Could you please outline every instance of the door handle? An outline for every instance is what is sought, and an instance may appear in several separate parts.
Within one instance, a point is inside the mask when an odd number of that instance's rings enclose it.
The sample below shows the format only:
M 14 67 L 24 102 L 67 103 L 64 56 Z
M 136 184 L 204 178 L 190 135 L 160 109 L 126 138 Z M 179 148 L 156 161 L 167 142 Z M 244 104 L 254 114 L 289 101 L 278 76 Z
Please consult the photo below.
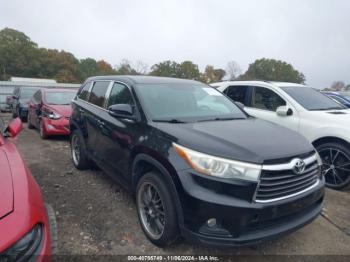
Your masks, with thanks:
M 85 111 L 84 109 L 79 108 L 79 112 L 82 113 L 86 112 Z

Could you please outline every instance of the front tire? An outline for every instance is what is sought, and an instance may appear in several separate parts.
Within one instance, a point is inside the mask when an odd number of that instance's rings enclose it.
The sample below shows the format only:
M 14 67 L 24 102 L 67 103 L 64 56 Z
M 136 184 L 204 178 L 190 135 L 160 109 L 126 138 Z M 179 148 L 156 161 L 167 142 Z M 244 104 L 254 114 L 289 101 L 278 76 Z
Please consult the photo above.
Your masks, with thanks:
M 28 114 L 28 127 L 29 129 L 33 129 L 34 127 L 32 123 L 31 122 L 30 116 Z
M 342 189 L 350 185 L 350 149 L 342 144 L 335 142 L 325 143 L 320 145 L 316 148 L 321 158 L 323 163 L 322 170 L 323 175 L 325 176 L 326 186 L 333 189 L 338 190 Z
M 84 170 L 89 168 L 91 164 L 87 154 L 86 149 L 83 138 L 78 130 L 74 130 L 71 134 L 70 138 L 71 152 L 73 163 L 76 168 L 80 170 Z
M 43 125 L 43 122 L 40 122 L 39 127 L 39 129 L 40 137 L 45 140 L 46 138 L 47 140 L 48 136 L 45 131 L 45 129 Z
M 175 205 L 171 191 L 164 180 L 157 172 L 149 172 L 142 177 L 138 183 L 136 190 L 136 198 L 138 215 L 141 226 L 147 238 L 155 245 L 160 247 L 167 246 L 174 242 L 178 238 L 179 232 L 177 216 Z

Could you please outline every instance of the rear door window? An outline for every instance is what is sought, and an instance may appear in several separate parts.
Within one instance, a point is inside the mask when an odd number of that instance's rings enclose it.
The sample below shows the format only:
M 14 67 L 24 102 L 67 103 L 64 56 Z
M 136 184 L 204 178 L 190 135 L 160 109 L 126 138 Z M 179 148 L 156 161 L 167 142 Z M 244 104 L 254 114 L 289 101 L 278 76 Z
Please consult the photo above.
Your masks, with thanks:
M 233 101 L 242 103 L 243 104 L 246 106 L 247 106 L 247 100 L 248 86 L 229 86 L 225 91 L 226 95 L 232 99 Z
M 105 103 L 105 99 L 106 93 L 110 83 L 110 81 L 99 81 L 95 82 L 92 88 L 91 93 L 89 97 L 89 102 L 95 105 L 100 107 L 104 107 Z
M 40 90 L 36 92 L 33 96 L 33 101 L 37 104 L 41 103 L 41 99 L 42 95 L 41 97 L 41 91 Z

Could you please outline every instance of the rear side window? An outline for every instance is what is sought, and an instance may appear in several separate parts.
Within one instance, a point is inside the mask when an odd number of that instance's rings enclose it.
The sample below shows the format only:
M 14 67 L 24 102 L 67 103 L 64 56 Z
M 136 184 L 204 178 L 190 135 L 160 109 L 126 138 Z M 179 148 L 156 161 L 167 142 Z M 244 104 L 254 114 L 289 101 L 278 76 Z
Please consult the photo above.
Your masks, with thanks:
M 87 82 L 81 90 L 79 94 L 78 93 L 78 98 L 83 100 L 87 101 L 87 100 L 89 96 L 89 91 L 91 86 L 91 82 L 88 83 Z
M 127 86 L 124 85 L 120 83 L 114 83 L 114 84 L 112 88 L 108 102 L 108 107 L 112 105 L 119 104 L 128 104 L 133 105 L 134 103 L 131 93 Z
M 104 107 L 105 100 L 105 96 L 109 85 L 111 83 L 108 81 L 97 81 L 99 82 L 95 82 L 92 88 L 92 90 L 89 98 L 89 102 L 95 105 L 100 107 Z
M 42 99 L 41 92 L 40 90 L 38 91 L 33 95 L 33 99 L 36 104 L 42 103 L 41 102 L 41 97 Z
M 272 111 L 276 111 L 276 109 L 280 106 L 285 106 L 286 102 L 277 94 L 271 90 L 263 87 L 254 87 L 254 89 L 252 99 L 252 107 L 265 110 Z
M 248 90 L 248 87 L 246 86 L 231 86 L 227 88 L 225 94 L 229 97 L 234 101 L 237 102 L 239 102 L 247 106 L 246 102 L 246 98 Z

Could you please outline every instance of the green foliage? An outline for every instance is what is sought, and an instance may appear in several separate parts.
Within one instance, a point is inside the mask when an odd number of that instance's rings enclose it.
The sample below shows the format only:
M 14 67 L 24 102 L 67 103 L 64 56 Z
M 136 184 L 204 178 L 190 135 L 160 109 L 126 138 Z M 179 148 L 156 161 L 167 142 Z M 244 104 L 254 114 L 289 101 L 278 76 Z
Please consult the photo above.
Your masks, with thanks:
M 189 79 L 199 80 L 200 78 L 200 73 L 197 65 L 190 61 L 185 61 L 180 64 L 174 61 L 166 60 L 168 61 L 161 62 L 152 66 L 151 69 L 150 75 L 155 76 L 171 77 Z
M 257 79 L 271 81 L 282 81 L 298 83 L 305 83 L 305 76 L 301 73 L 294 69 L 292 65 L 285 62 L 279 60 L 262 58 L 249 65 L 249 67 L 245 74 L 239 77 L 242 80 L 253 80 Z
M 0 80 L 7 80 L 12 76 L 47 78 L 51 78 L 55 79 L 59 82 L 71 82 L 75 83 L 83 82 L 87 77 L 98 75 L 143 75 L 148 73 L 148 65 L 138 61 L 135 66 L 129 61 L 125 59 L 114 69 L 110 64 L 103 60 L 97 61 L 93 58 L 77 59 L 72 53 L 52 49 L 40 48 L 27 36 L 23 33 L 9 28 L 6 28 L 0 31 Z M 222 80 L 224 76 L 235 80 L 240 73 L 240 68 L 236 62 L 232 61 L 228 63 L 226 70 L 208 65 L 202 74 L 199 70 L 198 65 L 190 61 L 184 61 L 180 63 L 168 60 L 153 65 L 148 75 L 180 78 L 198 80 L 207 83 L 217 82 Z M 289 64 L 285 62 L 272 59 L 263 58 L 250 65 L 246 73 L 238 77 L 243 80 L 259 79 L 303 83 L 305 79 L 304 75 L 296 70 Z
M 123 59 L 121 63 L 117 66 L 116 74 L 121 75 L 138 75 L 138 72 L 133 68 L 132 67 L 130 61 L 126 60 L 128 59 Z
M 15 75 L 20 75 L 24 77 L 29 77 L 40 68 L 40 64 L 37 60 L 38 52 L 37 45 L 33 42 L 24 34 L 18 31 L 6 28 L 0 31 L 0 79 L 7 80 L 10 76 Z
M 151 72 L 149 74 L 153 76 L 173 77 L 180 77 L 180 66 L 182 66 L 174 61 L 166 60 L 168 61 L 161 62 L 152 66 L 151 68 Z
M 79 65 L 78 70 L 79 68 L 79 75 L 81 79 L 85 79 L 91 76 L 97 75 L 98 70 L 97 67 L 97 63 L 94 59 L 90 58 L 85 58 L 87 59 L 81 59 Z
M 200 77 L 200 73 L 197 65 L 190 61 L 185 61 L 180 64 L 179 78 L 188 79 L 199 80 Z
M 8 80 L 12 76 L 47 78 L 51 78 L 55 79 L 59 82 L 67 82 L 78 83 L 83 81 L 90 76 L 99 75 L 116 74 L 116 72 L 112 67 L 112 66 L 103 60 L 97 61 L 91 58 L 83 59 L 79 61 L 74 55 L 68 52 L 51 49 L 42 48 L 38 48 L 37 44 L 33 42 L 24 33 L 8 28 L 6 28 L 0 31 L 0 80 Z

